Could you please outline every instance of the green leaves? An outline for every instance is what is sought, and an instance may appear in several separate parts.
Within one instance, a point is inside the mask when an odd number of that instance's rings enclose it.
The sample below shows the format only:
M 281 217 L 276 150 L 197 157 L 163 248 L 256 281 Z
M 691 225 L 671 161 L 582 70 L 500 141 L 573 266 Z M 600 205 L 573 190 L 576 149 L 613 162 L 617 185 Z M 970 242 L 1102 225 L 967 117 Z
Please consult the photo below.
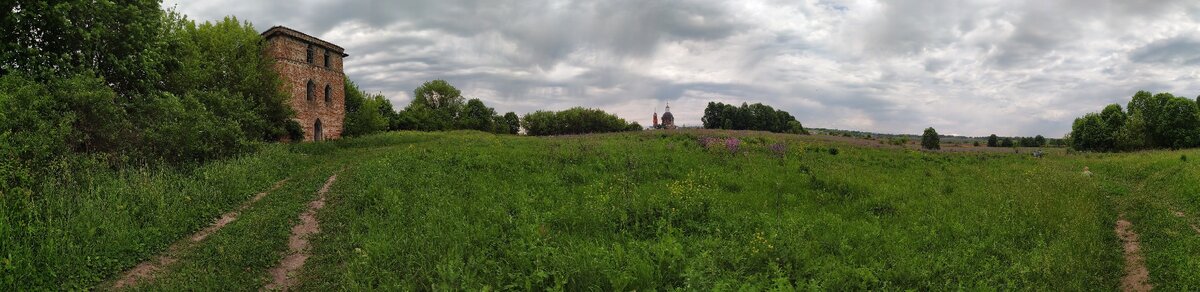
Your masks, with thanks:
M 922 148 L 932 150 L 940 150 L 940 140 L 939 135 L 934 128 L 930 127 L 925 129 L 922 137 Z
M 521 124 L 527 130 L 526 134 L 535 136 L 554 135 L 566 135 L 630 131 L 641 130 L 641 126 L 635 123 L 627 123 L 624 119 L 597 109 L 592 109 L 576 107 L 559 112 L 545 111 L 539 111 L 525 115 Z
M 1099 115 L 1091 114 L 1076 120 L 1071 134 L 1073 145 L 1078 150 L 1106 151 L 1169 148 L 1183 148 L 1200 146 L 1200 107 L 1190 99 L 1174 96 L 1168 93 L 1151 94 L 1145 91 L 1138 91 L 1128 104 L 1128 112 L 1124 112 L 1118 104 L 1108 105 Z

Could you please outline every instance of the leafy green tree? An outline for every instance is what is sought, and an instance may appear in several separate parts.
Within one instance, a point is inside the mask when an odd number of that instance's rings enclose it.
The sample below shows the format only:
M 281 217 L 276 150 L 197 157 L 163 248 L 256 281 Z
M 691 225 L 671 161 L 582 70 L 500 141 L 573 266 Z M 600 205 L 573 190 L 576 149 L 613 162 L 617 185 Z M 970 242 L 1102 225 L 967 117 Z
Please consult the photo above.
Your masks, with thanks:
M 1005 137 L 1002 141 L 1001 143 L 1001 147 L 1015 147 L 1016 145 L 1013 139 L 1009 137 Z
M 612 132 L 642 130 L 641 125 L 634 123 L 628 123 L 623 119 L 597 109 L 591 109 L 576 107 L 559 112 L 539 111 L 528 114 L 523 118 L 521 122 L 528 135 L 536 136 L 551 135 L 565 135 Z
M 795 118 L 795 117 L 785 111 L 775 109 L 769 106 L 760 103 L 752 104 L 743 103 L 741 107 L 737 107 L 719 102 L 710 102 L 707 106 L 701 120 L 704 127 L 710 129 L 758 130 L 782 133 L 807 133 Z
M 1169 143 L 1165 147 L 1177 148 L 1193 147 L 1200 143 L 1200 118 L 1196 103 L 1184 98 L 1171 98 L 1164 107 L 1158 128 L 1161 132 L 1160 134 L 1165 143 Z
M 176 13 L 168 13 L 162 25 L 164 31 L 162 38 L 169 51 L 162 60 L 163 68 L 161 89 L 180 97 L 203 91 L 215 93 L 195 95 L 206 99 L 201 102 L 217 116 L 236 121 L 249 138 L 262 141 L 275 141 L 287 135 L 286 125 L 294 114 L 288 103 L 289 95 L 281 89 L 282 81 L 274 69 L 275 60 L 262 53 L 266 48 L 261 36 L 251 24 L 240 22 L 237 18 L 227 17 L 220 21 L 198 24 Z
M 0 21 L 0 75 L 6 75 L 13 71 L 42 82 L 90 71 L 100 76 L 122 97 L 128 97 L 135 93 L 145 93 L 156 87 L 163 68 L 160 61 L 171 52 L 160 48 L 159 43 L 163 13 L 158 0 L 104 1 L 71 0 L 67 1 L 10 1 L 0 6 L 5 14 Z
M 932 150 L 940 150 L 940 138 L 938 134 L 934 128 L 930 127 L 925 129 L 922 137 L 922 148 Z
M 1047 142 L 1045 137 L 1041 135 L 1038 135 L 1033 138 L 1034 146 L 1035 147 L 1041 147 L 1045 146 Z
M 493 118 L 496 114 L 494 109 L 487 107 L 480 99 L 471 99 L 466 104 L 461 114 L 460 121 L 460 128 L 491 132 L 494 131 L 494 126 L 495 126 Z
M 997 135 L 993 134 L 991 135 L 990 135 L 987 141 L 987 147 L 996 147 L 1000 146 L 999 143 L 999 139 Z
M 357 84 L 347 78 L 344 83 L 345 106 L 346 112 L 343 123 L 343 135 L 348 137 L 359 136 L 385 131 L 389 129 L 391 124 L 390 117 L 395 114 L 391 109 L 390 102 L 385 99 L 382 95 L 373 95 L 366 93 L 359 88 Z
M 504 122 L 505 127 L 506 125 L 507 133 L 515 135 L 519 133 L 521 125 L 519 117 L 513 112 L 508 112 L 503 116 Z
M 465 99 L 459 90 L 444 80 L 434 80 L 426 82 L 414 90 L 414 100 L 404 109 L 405 115 L 400 127 L 405 129 L 429 131 L 453 130 L 461 125 L 459 119 L 465 103 Z
M 1078 150 L 1101 151 L 1108 151 L 1112 149 L 1114 145 L 1112 132 L 1108 129 L 1106 123 L 1101 115 L 1094 113 L 1090 113 L 1074 121 L 1071 134 L 1071 143 L 1074 148 Z

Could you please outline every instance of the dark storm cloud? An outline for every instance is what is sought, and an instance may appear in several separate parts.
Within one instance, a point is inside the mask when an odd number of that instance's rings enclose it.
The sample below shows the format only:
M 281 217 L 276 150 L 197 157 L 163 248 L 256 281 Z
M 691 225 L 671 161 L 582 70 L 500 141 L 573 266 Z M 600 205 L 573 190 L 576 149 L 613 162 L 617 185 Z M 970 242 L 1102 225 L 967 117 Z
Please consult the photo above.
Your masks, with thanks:
M 1180 36 L 1154 42 L 1134 50 L 1130 55 L 1130 59 L 1135 62 L 1146 63 L 1160 63 L 1170 65 L 1196 65 L 1200 64 L 1200 40 L 1193 36 Z
M 716 1 L 711 0 L 517 1 L 446 0 L 442 1 L 325 0 L 257 1 L 210 0 L 178 3 L 179 10 L 195 19 L 209 20 L 232 14 L 256 24 L 259 30 L 282 24 L 342 45 L 352 55 L 346 62 L 346 73 L 367 91 L 384 93 L 401 109 L 408 103 L 412 89 L 431 79 L 447 79 L 473 98 L 480 98 L 500 111 L 525 112 L 581 106 L 601 108 L 648 125 L 651 112 L 670 102 L 679 123 L 698 124 L 705 102 L 764 103 L 789 111 L 810 126 L 912 133 L 933 125 L 942 133 L 1062 136 L 1074 118 L 1110 103 L 1123 103 L 1137 90 L 1167 91 L 1188 97 L 1200 91 L 1199 54 L 1200 2 L 1170 0 L 1127 1 L 1117 0 L 1010 1 L 910 0 L 772 0 Z

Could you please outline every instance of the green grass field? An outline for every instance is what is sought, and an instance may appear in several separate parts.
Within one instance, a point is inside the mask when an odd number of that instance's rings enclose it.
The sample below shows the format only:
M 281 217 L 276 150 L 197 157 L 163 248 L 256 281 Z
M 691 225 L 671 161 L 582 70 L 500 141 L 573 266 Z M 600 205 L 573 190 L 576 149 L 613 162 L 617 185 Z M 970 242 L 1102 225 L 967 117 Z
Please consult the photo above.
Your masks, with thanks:
M 296 276 L 301 290 L 771 290 L 958 290 L 1118 290 L 1124 271 L 1121 242 L 1113 231 L 1119 213 L 1134 224 L 1156 290 L 1200 290 L 1200 234 L 1189 227 L 1200 222 L 1200 150 L 1108 154 L 1054 153 L 1043 160 L 1015 153 L 937 153 L 845 143 L 802 136 L 748 132 L 689 130 L 541 138 L 466 132 L 428 133 L 400 132 L 318 144 L 270 145 L 257 154 L 189 170 L 143 169 L 66 174 L 34 190 L 3 194 L 0 223 L 4 289 L 104 289 L 124 271 L 152 257 L 283 178 L 289 182 L 243 212 L 242 217 L 185 252 L 154 280 L 134 287 L 139 290 L 259 290 L 268 280 L 267 270 L 283 256 L 292 224 L 327 177 L 338 172 L 327 206 L 318 213 L 322 231 L 313 240 L 312 256 Z M 735 152 L 723 141 L 703 147 L 703 137 L 738 137 Z M 1086 165 L 1095 175 L 1082 175 Z

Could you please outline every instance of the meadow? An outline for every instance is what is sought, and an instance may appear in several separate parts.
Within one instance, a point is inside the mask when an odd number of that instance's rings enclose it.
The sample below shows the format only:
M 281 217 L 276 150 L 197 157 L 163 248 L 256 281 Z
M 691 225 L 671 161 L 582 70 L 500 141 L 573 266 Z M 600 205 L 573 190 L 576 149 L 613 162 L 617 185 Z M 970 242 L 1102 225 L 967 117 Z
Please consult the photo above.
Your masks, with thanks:
M 138 290 L 259 290 L 268 280 L 267 271 L 287 249 L 287 238 L 297 216 L 329 175 L 339 174 L 328 195 L 328 205 L 317 214 L 321 231 L 312 241 L 312 256 L 296 276 L 301 290 L 954 290 L 1117 290 L 1124 272 L 1121 241 L 1113 232 L 1118 216 L 1129 220 L 1140 235 L 1152 286 L 1166 290 L 1200 290 L 1200 232 L 1189 228 L 1200 222 L 1200 150 L 1154 151 L 1118 154 L 1055 152 L 1040 160 L 1022 152 L 927 152 L 904 148 L 866 146 L 810 136 L 739 131 L 688 130 L 549 137 L 506 136 L 470 131 L 424 133 L 398 132 L 320 143 L 266 146 L 258 153 L 189 170 L 132 168 L 120 171 L 71 172 L 24 193 L 4 194 L 0 226 L 4 287 L 23 289 L 106 289 L 121 272 L 164 251 L 169 244 L 204 227 L 221 214 L 283 179 L 288 181 L 207 240 L 178 254 L 179 261 Z

